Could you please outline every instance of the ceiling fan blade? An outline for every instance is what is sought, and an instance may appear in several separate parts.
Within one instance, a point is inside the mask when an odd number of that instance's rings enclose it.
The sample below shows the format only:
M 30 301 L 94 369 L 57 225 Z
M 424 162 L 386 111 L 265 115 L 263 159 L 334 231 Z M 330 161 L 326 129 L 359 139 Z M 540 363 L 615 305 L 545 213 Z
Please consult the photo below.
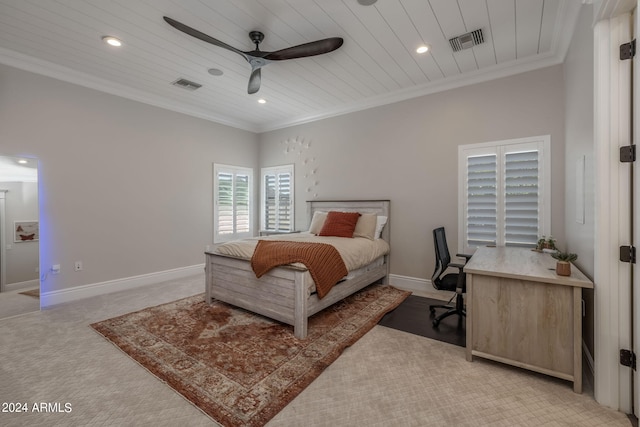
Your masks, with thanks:
M 171 18 L 164 16 L 163 19 L 169 24 L 175 28 L 191 36 L 199 39 L 208 43 L 218 46 L 236 53 L 244 57 L 248 61 L 250 60 L 244 52 L 229 45 L 208 35 L 188 26 L 177 21 Z
M 260 89 L 261 81 L 261 70 L 259 67 L 253 69 L 249 80 L 248 87 L 248 94 L 252 94 L 256 93 Z
M 343 43 L 343 39 L 338 37 L 333 37 L 299 45 L 269 53 L 263 56 L 264 59 L 271 60 L 282 60 L 313 56 L 327 53 L 338 49 Z

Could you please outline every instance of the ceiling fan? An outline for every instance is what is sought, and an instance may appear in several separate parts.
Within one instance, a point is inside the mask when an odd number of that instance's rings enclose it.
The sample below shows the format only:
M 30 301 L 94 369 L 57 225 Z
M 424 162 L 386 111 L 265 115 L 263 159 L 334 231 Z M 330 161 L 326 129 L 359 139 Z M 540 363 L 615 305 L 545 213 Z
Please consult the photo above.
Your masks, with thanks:
M 258 92 L 261 82 L 261 68 L 273 61 L 299 58 L 313 56 L 328 53 L 337 49 L 343 44 L 343 39 L 338 37 L 323 39 L 287 48 L 272 52 L 262 51 L 259 50 L 259 45 L 264 38 L 264 34 L 259 31 L 250 31 L 249 36 L 255 45 L 254 51 L 242 51 L 197 30 L 179 22 L 171 18 L 165 16 L 164 20 L 173 27 L 187 34 L 206 42 L 226 49 L 241 55 L 250 64 L 252 69 L 248 85 L 248 93 L 251 94 Z

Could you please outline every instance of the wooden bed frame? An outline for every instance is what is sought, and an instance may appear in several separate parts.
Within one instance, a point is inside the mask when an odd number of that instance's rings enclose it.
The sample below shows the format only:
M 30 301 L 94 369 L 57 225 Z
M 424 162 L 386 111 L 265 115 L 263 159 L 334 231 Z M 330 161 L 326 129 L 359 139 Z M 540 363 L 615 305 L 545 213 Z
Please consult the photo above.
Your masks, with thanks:
M 319 299 L 315 293 L 311 293 L 312 278 L 307 270 L 290 266 L 276 267 L 260 278 L 256 278 L 249 261 L 215 253 L 215 245 L 205 253 L 206 257 L 205 271 L 206 279 L 205 300 L 209 304 L 216 299 L 294 326 L 294 334 L 296 338 L 305 338 L 307 334 L 308 317 L 337 302 L 365 287 L 380 280 L 384 283 L 388 283 L 389 267 L 389 254 L 384 256 L 384 263 L 358 276 L 345 280 L 334 286 L 324 298 Z M 309 224 L 315 211 L 356 211 L 362 213 L 374 213 L 389 217 L 380 237 L 390 243 L 390 200 L 385 200 L 354 201 L 307 201 Z

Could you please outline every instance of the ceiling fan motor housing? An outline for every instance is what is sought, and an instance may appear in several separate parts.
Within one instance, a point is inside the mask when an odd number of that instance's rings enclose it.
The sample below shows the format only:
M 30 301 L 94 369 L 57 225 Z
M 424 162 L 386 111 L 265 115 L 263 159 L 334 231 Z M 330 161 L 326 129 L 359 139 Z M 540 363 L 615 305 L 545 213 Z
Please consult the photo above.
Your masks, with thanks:
M 262 42 L 264 38 L 264 34 L 262 32 L 258 31 L 250 31 L 249 36 L 252 41 L 256 46 L 256 50 L 258 45 Z

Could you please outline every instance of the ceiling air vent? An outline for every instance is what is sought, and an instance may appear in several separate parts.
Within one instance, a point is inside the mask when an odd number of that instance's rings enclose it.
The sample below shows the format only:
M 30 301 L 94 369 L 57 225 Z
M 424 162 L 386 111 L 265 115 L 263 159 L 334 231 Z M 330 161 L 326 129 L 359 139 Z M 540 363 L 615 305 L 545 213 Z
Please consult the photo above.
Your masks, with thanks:
M 183 78 L 181 78 L 171 83 L 174 85 L 188 90 L 189 90 L 193 91 L 201 87 L 202 87 L 202 85 L 188 80 Z
M 452 48 L 454 52 L 461 51 L 459 50 L 467 49 L 480 44 L 484 42 L 483 34 L 481 29 L 479 29 L 474 31 L 452 38 L 449 41 Z

